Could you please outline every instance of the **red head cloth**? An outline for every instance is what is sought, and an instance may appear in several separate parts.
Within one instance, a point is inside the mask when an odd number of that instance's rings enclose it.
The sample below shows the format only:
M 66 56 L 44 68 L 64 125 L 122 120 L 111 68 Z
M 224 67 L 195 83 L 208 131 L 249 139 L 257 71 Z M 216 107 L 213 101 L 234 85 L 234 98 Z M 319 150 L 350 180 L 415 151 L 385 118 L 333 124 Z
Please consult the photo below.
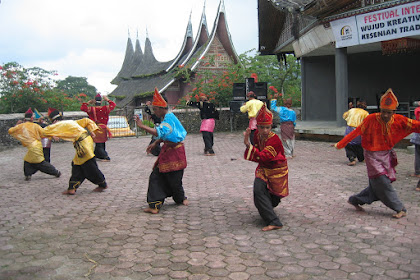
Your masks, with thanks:
M 25 115 L 33 115 L 33 112 L 30 107 L 25 113 Z
M 253 91 L 249 91 L 247 94 L 248 99 L 250 97 L 256 98 L 256 96 L 254 92 Z
M 58 110 L 53 108 L 49 108 L 48 111 L 48 117 L 52 120 L 53 120 L 61 116 Z
M 161 108 L 166 108 L 168 107 L 167 103 L 159 92 L 157 88 L 155 86 L 155 90 L 153 98 L 152 106 L 163 107 Z
M 100 94 L 99 92 L 95 97 L 96 102 L 97 101 L 101 101 L 102 99 L 101 95 Z
M 258 77 L 256 73 L 252 73 L 251 76 L 251 78 L 254 78 L 254 82 L 257 83 L 258 81 Z
M 265 104 L 263 104 L 263 105 L 259 111 L 258 112 L 256 117 L 257 125 L 271 125 L 273 121 L 273 115 L 270 110 L 267 109 Z
M 380 108 L 383 109 L 392 110 L 396 110 L 399 104 L 398 101 L 391 88 L 390 87 L 382 97 L 381 96 L 380 103 Z

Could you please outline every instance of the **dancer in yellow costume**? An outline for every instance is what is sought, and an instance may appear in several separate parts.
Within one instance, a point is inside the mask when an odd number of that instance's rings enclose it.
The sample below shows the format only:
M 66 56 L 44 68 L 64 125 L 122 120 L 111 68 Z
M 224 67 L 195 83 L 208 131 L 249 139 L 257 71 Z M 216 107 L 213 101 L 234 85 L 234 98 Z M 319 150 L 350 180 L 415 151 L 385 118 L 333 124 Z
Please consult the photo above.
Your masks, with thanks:
M 107 184 L 104 175 L 99 169 L 95 159 L 93 140 L 91 136 L 98 127 L 92 120 L 85 118 L 78 120 L 67 120 L 63 121 L 61 115 L 58 110 L 50 108 L 48 114 L 53 124 L 44 128 L 44 134 L 47 136 L 55 136 L 67 141 L 73 142 L 76 153 L 72 163 L 72 171 L 68 189 L 62 194 L 73 195 L 85 179 L 86 179 L 99 186 L 93 191 L 102 192 L 107 188 Z
M 30 107 L 25 113 L 25 118 L 23 123 L 20 119 L 16 125 L 8 130 L 8 133 L 16 139 L 20 141 L 25 148 L 26 146 L 28 150 L 24 158 L 24 170 L 25 180 L 27 181 L 31 180 L 31 176 L 37 172 L 38 170 L 44 173 L 58 177 L 60 177 L 61 173 L 55 167 L 45 160 L 41 140 L 44 136 L 43 129 L 38 125 L 33 122 L 34 117 L 33 112 Z

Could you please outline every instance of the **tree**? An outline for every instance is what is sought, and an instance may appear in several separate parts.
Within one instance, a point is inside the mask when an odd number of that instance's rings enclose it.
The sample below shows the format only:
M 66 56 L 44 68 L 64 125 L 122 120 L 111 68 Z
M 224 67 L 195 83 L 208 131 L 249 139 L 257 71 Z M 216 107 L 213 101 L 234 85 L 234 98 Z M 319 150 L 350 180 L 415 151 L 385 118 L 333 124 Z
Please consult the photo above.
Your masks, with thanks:
M 54 71 L 48 71 L 38 67 L 29 68 L 27 69 L 15 62 L 10 62 L 0 66 L 0 113 L 20 113 L 24 112 L 30 107 L 35 108 L 39 111 L 46 111 L 51 107 L 61 110 L 79 110 L 81 102 L 88 100 L 87 94 L 81 93 L 70 98 L 65 91 L 55 87 L 55 82 L 53 78 L 57 73 Z
M 93 86 L 91 85 L 87 82 L 87 78 L 83 77 L 79 77 L 69 76 L 62 80 L 57 81 L 57 84 L 56 89 L 66 92 L 69 97 L 73 97 L 77 96 L 81 93 L 85 93 L 88 98 L 93 99 L 97 93 L 97 89 Z
M 248 55 L 254 50 L 250 50 L 239 56 L 240 64 L 227 63 L 225 66 L 225 71 L 216 72 L 208 70 L 199 70 L 191 73 L 191 69 L 183 65 L 179 66 L 174 77 L 181 78 L 186 83 L 191 86 L 192 91 L 178 102 L 181 106 L 185 104 L 184 100 L 194 98 L 198 100 L 200 94 L 203 93 L 207 95 L 209 100 L 220 106 L 228 106 L 231 99 L 232 101 L 232 89 L 233 83 L 243 83 L 247 77 L 254 77 L 260 82 L 267 82 L 269 98 L 278 98 L 281 104 L 284 97 L 288 98 L 292 97 L 294 106 L 300 106 L 301 102 L 301 81 L 300 62 L 293 55 L 287 55 L 284 61 L 278 61 L 275 56 L 262 56 L 258 54 L 252 55 Z M 205 66 L 213 65 L 215 58 L 210 56 L 200 63 Z
M 294 106 L 300 106 L 301 102 L 301 78 L 300 61 L 292 55 L 286 55 L 284 61 L 278 61 L 276 56 L 264 56 L 258 55 L 252 56 L 248 56 L 249 51 L 239 56 L 246 69 L 247 74 L 250 78 L 251 73 L 256 73 L 258 76 L 258 81 L 267 82 L 269 97 L 281 97 L 280 101 L 284 98 L 292 98 Z M 277 96 L 273 96 L 276 94 L 277 92 Z

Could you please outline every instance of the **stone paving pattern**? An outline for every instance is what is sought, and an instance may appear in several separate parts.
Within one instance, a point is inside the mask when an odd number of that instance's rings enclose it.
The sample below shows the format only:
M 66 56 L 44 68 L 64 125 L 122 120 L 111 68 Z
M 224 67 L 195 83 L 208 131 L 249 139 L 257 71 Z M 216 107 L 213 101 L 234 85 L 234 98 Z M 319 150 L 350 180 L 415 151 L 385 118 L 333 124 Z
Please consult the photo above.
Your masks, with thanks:
M 364 163 L 348 167 L 344 150 L 336 150 L 326 142 L 296 141 L 296 158 L 289 160 L 290 195 L 281 202 L 276 211 L 285 226 L 281 230 L 262 232 L 263 223 L 253 203 L 252 188 L 256 163 L 243 160 L 244 147 L 241 132 L 215 134 L 215 157 L 203 157 L 203 142 L 200 134 L 189 134 L 185 140 L 188 164 L 184 177 L 184 187 L 191 206 L 177 206 L 169 197 L 159 215 L 144 214 L 141 209 L 146 206 L 147 181 L 156 157 L 144 154 L 151 137 L 111 139 L 106 145 L 112 161 L 98 163 L 108 181 L 109 189 L 102 193 L 91 192 L 96 186 L 86 180 L 75 196 L 65 196 L 61 194 L 67 187 L 74 150 L 71 143 L 52 143 L 52 162 L 63 174 L 59 179 L 40 173 L 35 174 L 30 182 L 24 182 L 22 158 L 27 150 L 20 146 L 0 153 L 0 279 L 101 279 L 231 279 L 235 280 L 250 279 L 420 279 L 420 193 L 415 191 L 417 180 L 407 175 L 413 171 L 414 156 L 401 149 L 397 149 L 399 161 L 397 181 L 393 184 L 408 210 L 408 217 L 398 220 L 391 217 L 394 212 L 378 202 L 365 207 L 366 213 L 358 212 L 346 202 L 349 196 L 367 186 L 366 168 Z

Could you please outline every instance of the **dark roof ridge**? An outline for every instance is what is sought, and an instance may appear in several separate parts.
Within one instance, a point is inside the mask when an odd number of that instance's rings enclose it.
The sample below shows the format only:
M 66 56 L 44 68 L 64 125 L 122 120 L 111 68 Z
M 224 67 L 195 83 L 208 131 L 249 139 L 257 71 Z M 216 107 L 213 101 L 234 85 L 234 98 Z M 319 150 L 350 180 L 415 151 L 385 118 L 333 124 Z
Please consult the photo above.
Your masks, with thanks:
M 208 36 L 207 23 L 205 13 L 205 5 L 203 8 L 203 12 L 201 18 L 198 31 L 197 30 L 197 35 L 195 40 L 193 46 L 187 56 L 182 62 L 180 63 L 185 65 L 190 59 L 195 52 L 203 45 L 208 41 Z M 202 43 L 204 37 L 206 37 L 206 39 Z M 204 30 L 205 34 L 203 36 L 203 32 Z
M 183 43 L 181 48 L 178 54 L 175 58 L 174 61 L 166 70 L 168 72 L 174 67 L 176 66 L 180 59 L 192 49 L 193 33 L 192 29 L 191 16 L 191 12 L 190 15 L 185 34 Z
M 116 76 L 111 82 L 111 84 L 115 84 L 118 85 L 122 78 L 123 75 L 124 77 L 127 71 L 128 71 L 130 66 L 133 59 L 134 51 L 132 43 L 130 37 L 128 37 L 126 48 L 125 57 L 122 65 L 120 70 Z

